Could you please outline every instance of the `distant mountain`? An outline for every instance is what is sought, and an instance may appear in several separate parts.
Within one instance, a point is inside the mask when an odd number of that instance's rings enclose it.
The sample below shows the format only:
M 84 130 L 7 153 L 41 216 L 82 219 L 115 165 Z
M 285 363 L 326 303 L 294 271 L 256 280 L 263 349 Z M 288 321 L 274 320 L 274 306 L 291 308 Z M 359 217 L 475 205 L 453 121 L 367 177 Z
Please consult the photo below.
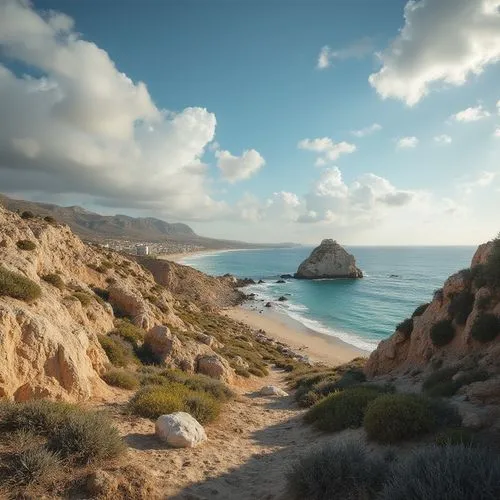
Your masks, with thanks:
M 141 217 L 136 218 L 124 215 L 105 216 L 87 210 L 78 206 L 63 207 L 58 205 L 13 199 L 0 194 L 0 204 L 12 211 L 30 211 L 37 215 L 54 217 L 57 221 L 65 223 L 70 226 L 72 230 L 82 238 L 87 240 L 100 241 L 104 239 L 115 239 L 157 242 L 168 240 L 186 244 L 199 245 L 211 249 L 217 249 L 226 248 L 230 249 L 243 248 L 271 247 L 292 246 L 289 244 L 259 245 L 236 241 L 212 239 L 197 235 L 189 225 L 181 223 L 169 223 L 162 220 L 150 217 L 145 218 Z

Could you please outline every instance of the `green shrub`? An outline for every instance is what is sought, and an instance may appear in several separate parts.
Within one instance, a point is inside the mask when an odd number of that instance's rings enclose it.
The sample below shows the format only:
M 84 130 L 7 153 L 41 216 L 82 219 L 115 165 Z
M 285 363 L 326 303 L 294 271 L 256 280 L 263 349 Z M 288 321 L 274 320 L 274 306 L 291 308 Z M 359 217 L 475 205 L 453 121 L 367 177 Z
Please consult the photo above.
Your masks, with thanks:
M 110 362 L 117 367 L 125 367 L 136 362 L 136 359 L 130 349 L 116 338 L 104 335 L 98 335 L 98 339 Z
M 78 300 L 84 307 L 88 306 L 92 303 L 93 297 L 89 294 L 85 292 L 79 291 L 72 293 L 72 297 Z
M 41 287 L 31 280 L 18 273 L 9 271 L 6 269 L 0 266 L 0 296 L 7 296 L 28 302 L 34 301 L 40 297 L 42 292 Z
M 46 435 L 55 427 L 61 425 L 75 408 L 74 406 L 64 403 L 45 400 L 33 400 L 21 403 L 17 403 L 5 400 L 0 401 L 0 432 L 6 432 L 13 433 L 17 431 L 30 432 L 39 435 Z
M 389 477 L 386 482 L 380 497 L 381 500 L 406 500 L 410 499 L 441 500 L 497 500 L 500 496 L 500 456 L 494 452 L 486 449 L 468 447 L 463 445 L 438 447 L 434 446 L 415 451 L 405 459 L 395 465 Z
M 112 426 L 111 421 L 105 414 L 95 412 L 82 411 L 70 413 L 61 425 L 57 426 L 50 431 L 48 442 L 48 448 L 66 458 L 70 457 L 77 462 L 82 464 L 115 458 L 125 450 L 124 444 L 116 428 Z
M 249 373 L 259 377 L 264 377 L 268 375 L 269 373 L 267 369 L 265 367 L 261 367 L 251 366 L 248 370 Z
M 52 225 L 57 224 L 57 220 L 54 217 L 50 216 L 45 216 L 44 219 L 44 221 Z
M 448 314 L 454 318 L 455 322 L 459 325 L 463 325 L 466 323 L 467 319 L 472 311 L 474 303 L 475 297 L 470 291 L 464 290 L 456 295 L 452 297 L 452 298 L 448 307 Z
M 115 321 L 115 328 L 111 333 L 120 337 L 131 344 L 135 348 L 139 347 L 143 342 L 146 334 L 145 330 L 132 324 L 129 320 L 125 319 L 119 319 Z
M 471 337 L 478 341 L 485 343 L 494 340 L 497 336 L 500 331 L 500 318 L 493 314 L 489 313 L 485 313 L 478 316 L 475 320 L 471 328 Z
M 192 393 L 185 398 L 185 405 L 186 411 L 202 424 L 215 420 L 221 412 L 221 403 L 208 393 L 202 391 L 198 391 Z
M 500 235 L 493 240 L 493 245 L 489 256 L 486 262 L 483 266 L 484 275 L 483 276 L 486 285 L 492 288 L 496 288 L 500 287 Z
M 436 445 L 441 446 L 450 446 L 461 445 L 470 446 L 474 445 L 475 437 L 474 432 L 467 428 L 447 428 L 437 433 L 435 440 Z
M 6 461 L 6 470 L 2 472 L 7 478 L 7 483 L 11 486 L 48 485 L 56 480 L 61 464 L 57 454 L 42 446 L 33 446 L 33 447 L 16 451 L 9 456 Z
M 413 318 L 406 318 L 403 322 L 399 323 L 396 327 L 396 331 L 402 332 L 404 336 L 408 338 L 410 337 L 413 330 Z
M 455 330 L 451 320 L 444 319 L 436 323 L 431 327 L 430 334 L 431 340 L 434 345 L 440 347 L 447 345 L 448 343 L 452 341 L 455 335 Z
M 185 411 L 185 400 L 190 391 L 182 384 L 171 383 L 167 385 L 149 386 L 138 391 L 132 398 L 129 403 L 129 409 L 132 414 L 146 418 L 155 419 L 162 415 L 180 411 Z
M 137 377 L 131 372 L 126 371 L 122 370 L 113 369 L 108 371 L 102 375 L 102 379 L 109 385 L 126 389 L 131 390 L 136 389 L 139 385 L 139 381 Z
M 307 454 L 298 460 L 287 474 L 288 484 L 288 498 L 296 500 L 328 500 L 333 499 L 366 500 L 374 498 L 381 489 L 388 469 L 385 463 L 378 459 L 368 456 L 365 450 L 358 443 L 348 443 L 346 444 L 331 444 Z
M 407 439 L 412 439 L 433 430 L 436 424 L 436 420 L 431 407 L 427 399 L 417 395 L 407 394 L 388 394 L 379 397 L 370 403 L 367 408 L 364 418 L 364 426 L 369 439 L 383 443 L 392 443 Z
M 348 428 L 356 428 L 362 425 L 365 412 L 369 403 L 380 396 L 380 392 L 376 390 L 364 387 L 358 387 L 338 392 L 331 394 L 313 406 L 304 417 L 306 422 L 314 424 L 316 428 L 325 431 L 337 431 Z
M 423 391 L 431 397 L 452 396 L 460 388 L 460 384 L 452 380 L 452 378 L 458 371 L 458 367 L 447 367 L 436 371 L 427 376 L 422 385 Z
M 17 247 L 22 250 L 29 251 L 36 249 L 36 244 L 30 240 L 18 240 L 16 243 Z
M 426 391 L 426 394 L 431 397 L 450 397 L 456 394 L 456 393 L 461 386 L 459 382 L 451 380 L 442 382 L 434 386 Z
M 30 211 L 23 211 L 21 215 L 21 218 L 24 219 L 29 219 L 34 218 L 34 214 Z
M 421 305 L 416 308 L 412 315 L 412 318 L 417 317 L 418 317 L 424 314 L 430 304 L 431 303 L 426 303 Z
M 97 287 L 93 287 L 92 289 L 96 296 L 100 298 L 104 301 L 109 301 L 109 295 L 110 295 L 108 290 Z
M 57 288 L 61 291 L 65 289 L 65 284 L 60 275 L 53 273 L 55 274 L 49 274 L 42 276 L 42 279 L 46 282 Z
M 251 375 L 249 371 L 245 368 L 240 366 L 236 366 L 235 369 L 235 373 L 240 376 L 247 378 L 249 378 Z

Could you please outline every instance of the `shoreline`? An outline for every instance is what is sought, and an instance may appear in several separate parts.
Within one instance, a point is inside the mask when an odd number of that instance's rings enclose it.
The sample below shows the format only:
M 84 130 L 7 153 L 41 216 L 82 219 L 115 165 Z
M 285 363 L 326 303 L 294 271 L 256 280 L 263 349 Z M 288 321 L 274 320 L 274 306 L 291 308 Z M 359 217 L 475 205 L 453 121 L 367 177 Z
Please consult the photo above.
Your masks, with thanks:
M 274 311 L 266 311 L 259 313 L 248 309 L 242 306 L 236 306 L 221 312 L 235 320 L 240 321 L 257 330 L 263 329 L 266 334 L 287 345 L 294 350 L 300 352 L 309 357 L 311 361 L 324 363 L 330 365 L 337 365 L 345 363 L 357 357 L 368 357 L 370 352 L 351 345 L 333 336 L 317 332 L 286 316 Z
M 219 254 L 233 252 L 256 250 L 260 250 L 261 249 L 241 248 L 237 249 L 206 249 L 189 251 L 189 252 L 169 254 L 159 254 L 156 258 L 163 260 L 168 260 L 173 262 L 180 263 L 184 258 L 195 257 L 193 256 L 202 257 L 208 255 Z

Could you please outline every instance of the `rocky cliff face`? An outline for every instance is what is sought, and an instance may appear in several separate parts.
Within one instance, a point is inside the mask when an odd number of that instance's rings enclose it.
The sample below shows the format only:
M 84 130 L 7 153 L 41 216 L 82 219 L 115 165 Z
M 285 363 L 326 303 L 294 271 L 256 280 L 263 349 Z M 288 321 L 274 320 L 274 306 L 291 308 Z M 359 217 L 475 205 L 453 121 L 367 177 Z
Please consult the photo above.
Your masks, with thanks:
M 196 339 L 197 329 L 180 317 L 188 311 L 200 312 L 199 308 L 181 293 L 174 293 L 155 282 L 153 275 L 134 261 L 118 253 L 96 246 L 86 245 L 65 226 L 39 218 L 25 219 L 0 207 L 0 396 L 21 400 L 45 397 L 70 401 L 86 399 L 98 395 L 106 395 L 108 389 L 99 376 L 109 366 L 109 361 L 98 340 L 98 335 L 105 335 L 114 329 L 115 316 L 124 316 L 147 332 L 162 325 L 165 338 L 157 342 L 173 346 L 168 352 L 162 351 L 166 365 L 197 371 L 198 358 L 217 355 L 212 348 Z M 26 278 L 30 287 L 40 288 L 33 300 L 24 300 L 11 290 Z M 204 292 L 186 271 L 176 279 L 189 281 L 193 297 Z M 220 281 L 218 290 L 229 297 L 233 289 L 231 284 Z M 190 333 L 180 340 L 170 330 Z M 232 376 L 228 368 L 227 378 Z
M 294 278 L 303 279 L 340 278 L 361 278 L 363 275 L 361 270 L 357 268 L 354 256 L 350 254 L 340 245 L 335 241 L 331 239 L 325 239 L 311 254 L 305 261 L 301 263 Z
M 499 290 L 489 284 L 484 275 L 484 269 L 493 251 L 494 242 L 490 242 L 480 246 L 473 257 L 470 268 L 461 271 L 448 278 L 442 289 L 436 291 L 430 303 L 417 309 L 413 317 L 402 322 L 391 337 L 381 342 L 377 348 L 371 355 L 366 366 L 366 371 L 369 376 L 406 374 L 461 363 L 468 363 L 475 367 L 489 370 L 492 374 L 500 372 L 500 299 Z M 485 325 L 482 335 L 474 324 L 479 324 L 481 319 Z M 490 323 L 484 322 L 484 318 L 488 318 Z

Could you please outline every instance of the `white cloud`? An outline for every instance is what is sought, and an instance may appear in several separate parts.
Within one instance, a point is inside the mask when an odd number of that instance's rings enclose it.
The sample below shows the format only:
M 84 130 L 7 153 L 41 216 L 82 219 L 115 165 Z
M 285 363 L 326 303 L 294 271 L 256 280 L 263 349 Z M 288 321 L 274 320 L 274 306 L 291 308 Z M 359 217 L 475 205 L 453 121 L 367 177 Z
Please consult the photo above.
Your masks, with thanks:
M 452 142 L 452 138 L 448 135 L 447 134 L 443 134 L 434 137 L 434 141 L 439 144 L 449 144 Z
M 383 53 L 379 54 L 382 65 L 381 70 L 369 76 L 369 82 L 383 98 L 397 98 L 412 106 L 429 93 L 438 83 L 458 86 L 462 85 L 474 74 L 480 74 L 487 65 L 497 62 L 500 58 L 500 2 L 495 0 L 412 0 L 406 4 L 404 11 L 405 24 L 395 39 Z
M 398 139 L 397 144 L 397 148 L 400 149 L 409 149 L 414 148 L 418 145 L 419 141 L 417 137 L 413 136 L 407 136 L 409 137 L 405 137 Z
M 388 180 L 371 173 L 363 174 L 349 186 L 343 181 L 341 171 L 336 167 L 324 169 L 319 179 L 313 185 L 305 197 L 305 203 L 304 210 L 298 220 L 300 222 L 325 222 L 332 223 L 340 227 L 352 225 L 366 224 L 379 218 L 388 210 L 404 206 L 410 203 L 415 196 L 414 192 L 396 189 Z
M 329 161 L 335 161 L 343 154 L 350 154 L 357 150 L 355 145 L 344 141 L 336 143 L 330 138 L 326 137 L 321 138 L 311 139 L 304 139 L 298 142 L 298 148 L 314 152 L 321 156 L 316 161 L 316 166 L 323 166 Z
M 255 196 L 247 192 L 237 203 L 237 216 L 242 219 L 249 222 L 270 221 L 283 221 L 292 222 L 296 220 L 299 214 L 299 210 L 301 203 L 298 196 L 294 193 L 282 191 L 280 192 L 274 192 L 272 196 L 263 202 L 262 202 Z
M 73 29 L 73 21 L 67 15 L 50 12 L 42 16 L 25 1 L 1 0 L 0 5 L 0 50 L 21 67 L 33 67 L 37 75 L 20 77 L 0 63 L 0 185 L 3 192 L 44 193 L 44 197 L 69 195 L 99 206 L 140 210 L 170 218 L 196 220 L 227 216 L 231 209 L 224 203 L 211 197 L 207 166 L 201 161 L 208 145 L 213 145 L 216 126 L 216 116 L 203 108 L 190 107 L 175 113 L 157 108 L 143 82 L 135 82 L 119 71 L 106 52 L 93 43 L 83 40 Z M 244 158 L 236 159 L 235 177 L 248 175 L 263 162 L 257 152 L 248 152 Z
M 485 188 L 490 186 L 498 176 L 497 172 L 487 171 L 482 171 L 473 176 L 469 176 L 462 178 L 457 181 L 456 186 L 460 194 L 465 195 L 469 195 L 474 191 L 479 188 Z
M 497 138 L 500 138 L 500 127 L 498 128 L 494 131 L 493 136 Z
M 216 156 L 218 160 L 217 165 L 220 170 L 224 179 L 231 183 L 246 179 L 250 177 L 260 170 L 265 164 L 264 159 L 256 150 L 252 149 L 244 152 L 240 157 L 234 156 L 228 151 L 217 151 Z
M 364 128 L 357 130 L 351 131 L 351 134 L 357 137 L 361 138 L 372 134 L 376 132 L 381 130 L 383 128 L 377 123 L 373 123 L 373 124 Z
M 323 46 L 320 51 L 317 62 L 317 69 L 326 69 L 331 65 L 333 60 L 344 60 L 354 58 L 359 59 L 373 52 L 374 48 L 372 39 L 366 37 L 356 41 L 344 48 L 334 50 L 327 45 Z
M 467 108 L 451 116 L 451 120 L 452 119 L 458 122 L 472 122 L 481 120 L 490 116 L 490 113 L 485 109 L 484 109 L 482 105 L 477 105 L 479 106 L 471 107 Z

